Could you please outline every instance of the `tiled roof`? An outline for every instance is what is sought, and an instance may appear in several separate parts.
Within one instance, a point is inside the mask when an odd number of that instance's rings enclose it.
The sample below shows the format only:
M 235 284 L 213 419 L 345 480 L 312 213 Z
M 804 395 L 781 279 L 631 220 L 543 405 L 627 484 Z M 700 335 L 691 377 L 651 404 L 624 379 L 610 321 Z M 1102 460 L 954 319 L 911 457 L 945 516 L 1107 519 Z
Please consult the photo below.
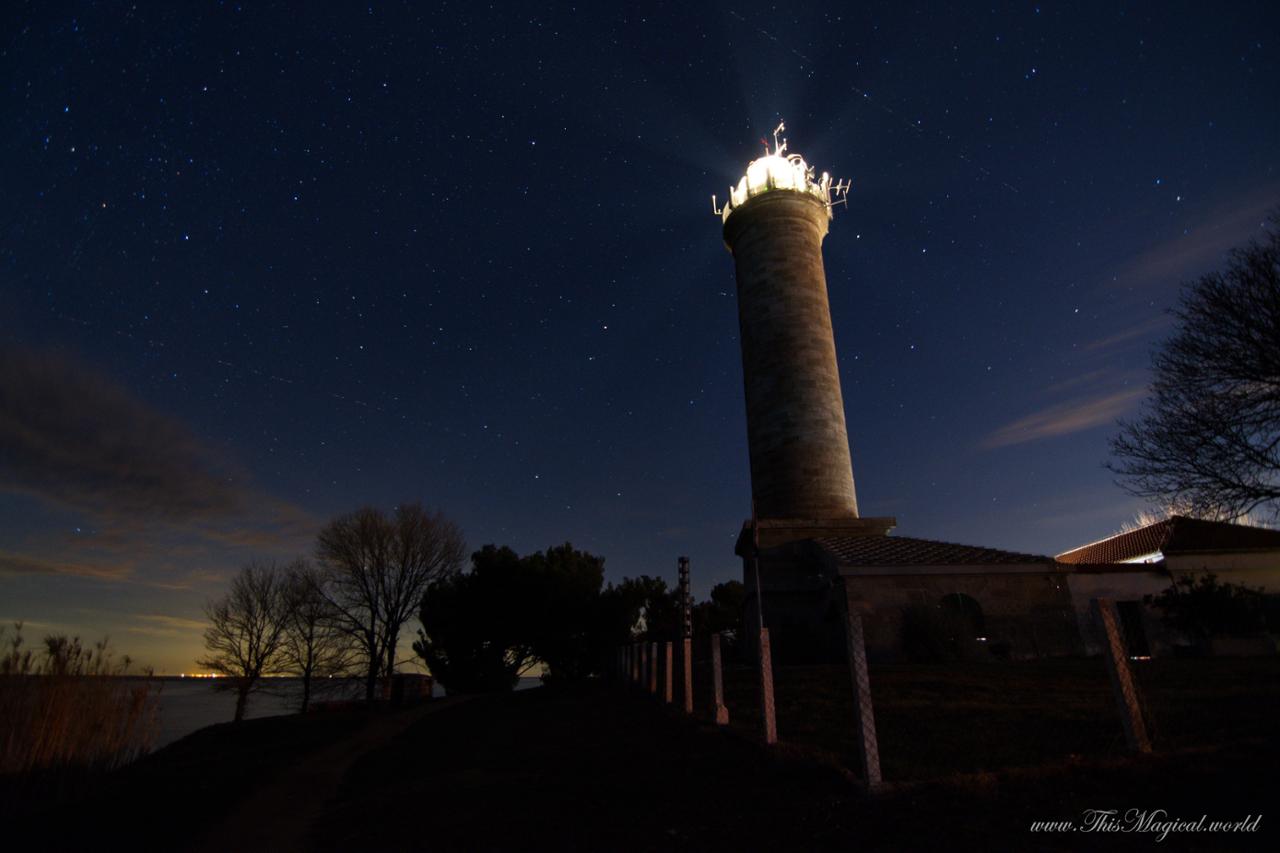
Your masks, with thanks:
M 1057 556 L 1057 560 L 1064 563 L 1116 563 L 1144 556 L 1159 551 L 1166 555 L 1203 551 L 1220 551 L 1280 548 L 1280 531 L 1225 522 L 1199 520 L 1181 516 L 1171 516 L 1169 519 L 1068 551 Z
M 820 538 L 815 541 L 842 565 L 863 566 L 962 565 L 1053 563 L 1052 557 L 1018 553 L 995 549 L 907 537 L 886 536 L 856 536 Z
M 1059 554 L 1056 559 L 1060 562 L 1073 564 L 1084 563 L 1100 564 L 1105 563 L 1118 563 L 1160 551 L 1171 530 L 1171 519 L 1117 535 Z

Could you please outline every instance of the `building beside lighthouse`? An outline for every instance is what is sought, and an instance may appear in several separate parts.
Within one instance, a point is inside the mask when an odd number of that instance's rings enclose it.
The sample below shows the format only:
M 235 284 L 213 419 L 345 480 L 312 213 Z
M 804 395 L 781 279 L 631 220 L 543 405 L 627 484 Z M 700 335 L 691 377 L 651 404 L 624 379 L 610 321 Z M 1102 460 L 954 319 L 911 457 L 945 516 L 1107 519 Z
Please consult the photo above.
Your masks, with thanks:
M 869 653 L 882 659 L 900 656 L 912 641 L 913 620 L 937 623 L 922 629 L 963 644 L 980 643 L 1013 657 L 1068 653 L 1078 646 L 1075 618 L 1065 577 L 1071 570 L 1051 558 L 891 535 L 896 519 L 860 516 L 821 247 L 848 185 L 816 172 L 777 135 L 772 149 L 750 163 L 722 206 L 712 205 L 722 218 L 724 243 L 733 256 L 736 275 L 753 512 L 743 525 L 734 551 L 742 558 L 747 598 L 744 621 L 749 632 L 758 626 L 757 613 L 763 613 L 777 658 L 795 661 L 835 658 L 843 654 L 843 617 L 852 608 L 862 613 Z

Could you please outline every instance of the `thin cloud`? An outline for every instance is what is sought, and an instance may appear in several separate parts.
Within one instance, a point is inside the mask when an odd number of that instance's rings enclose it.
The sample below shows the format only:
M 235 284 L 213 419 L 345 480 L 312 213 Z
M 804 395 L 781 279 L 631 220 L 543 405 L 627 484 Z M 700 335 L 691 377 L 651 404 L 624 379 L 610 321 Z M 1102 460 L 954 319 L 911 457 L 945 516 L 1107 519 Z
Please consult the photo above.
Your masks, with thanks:
M 128 618 L 142 621 L 176 631 L 202 631 L 208 627 L 207 623 L 195 620 L 159 614 L 129 614 Z
M 1048 397 L 1063 397 L 1069 392 L 1077 397 L 1101 397 L 1104 391 L 1111 391 L 1145 385 L 1148 377 L 1144 370 L 1117 370 L 1111 367 L 1103 367 L 1055 382 L 1043 389 L 1043 394 Z
M 161 639 L 172 639 L 180 636 L 185 633 L 171 628 L 150 626 L 146 625 L 130 625 L 120 629 L 120 633 L 138 635 Z
M 1109 380 L 1115 375 L 1113 370 L 1109 368 L 1101 368 L 1059 381 L 1044 389 L 1044 393 L 1052 395 L 1089 386 L 1100 384 L 1102 381 Z
M 0 617 L 0 634 L 13 630 L 20 623 L 24 631 L 33 629 L 40 630 L 72 631 L 75 627 L 64 623 L 39 621 L 15 617 Z
M 1053 405 L 1010 423 L 994 431 L 982 443 L 983 448 L 992 449 L 1068 435 L 1112 423 L 1146 395 L 1146 389 L 1138 388 L 1108 393 L 1100 396 L 1081 398 Z
M 133 572 L 132 566 L 125 564 L 98 564 L 36 557 L 28 555 L 5 552 L 0 554 L 0 576 L 29 575 L 62 575 L 83 577 L 113 581 L 126 581 Z
M 157 410 L 108 377 L 66 354 L 0 343 L 0 490 L 33 497 L 55 511 L 71 510 L 85 517 L 84 532 L 23 544 L 21 553 L 0 553 L 0 575 L 64 575 L 130 582 L 179 589 L 202 583 L 209 564 L 224 563 L 232 552 L 297 552 L 306 549 L 320 524 L 305 510 L 256 490 L 249 476 L 203 443 L 182 421 Z
M 150 580 L 145 584 L 153 588 L 171 591 L 183 591 L 222 584 L 227 581 L 230 575 L 230 570 L 221 571 L 198 569 L 185 572 L 175 578 L 163 580 Z
M 1115 283 L 1137 286 L 1152 284 L 1178 284 L 1218 267 L 1228 251 L 1245 243 L 1250 237 L 1258 234 L 1268 214 L 1280 200 L 1280 185 L 1273 185 L 1230 200 L 1211 211 L 1200 224 L 1188 229 L 1188 233 L 1154 246 L 1121 266 L 1115 273 Z
M 182 617 L 155 613 L 136 613 L 104 610 L 89 608 L 77 608 L 77 612 L 83 616 L 82 621 L 104 628 L 108 635 L 123 633 L 170 639 L 190 636 L 204 631 L 208 627 L 207 623 Z
M 244 506 L 246 491 L 232 471 L 216 462 L 216 458 L 183 423 L 156 410 L 107 377 L 63 354 L 8 345 L 0 349 L 0 488 L 33 495 L 53 503 L 100 517 L 158 518 L 179 521 L 227 516 Z
M 199 535 L 214 542 L 227 546 L 260 549 L 279 549 L 282 545 L 291 544 L 301 547 L 303 542 L 310 543 L 322 522 L 314 515 L 293 504 L 260 495 L 250 495 L 244 511 L 237 516 L 236 523 L 203 523 L 197 526 Z
M 1173 317 L 1168 314 L 1160 314 L 1105 337 L 1094 340 L 1081 345 L 1081 349 L 1088 352 L 1098 352 L 1112 349 L 1121 345 L 1150 335 L 1171 325 Z

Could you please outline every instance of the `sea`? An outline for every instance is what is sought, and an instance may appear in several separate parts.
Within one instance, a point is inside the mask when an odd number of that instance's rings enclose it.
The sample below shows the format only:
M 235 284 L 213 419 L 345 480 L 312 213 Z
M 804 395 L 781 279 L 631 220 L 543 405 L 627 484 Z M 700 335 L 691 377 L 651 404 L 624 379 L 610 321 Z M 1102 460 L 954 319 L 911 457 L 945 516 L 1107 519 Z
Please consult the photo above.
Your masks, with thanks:
M 204 727 L 234 720 L 235 693 L 219 689 L 212 678 L 158 678 L 153 683 L 158 692 L 159 726 L 151 748 L 155 751 Z M 297 679 L 269 679 L 265 688 L 250 695 L 246 708 L 246 718 L 250 719 L 298 713 L 302 686 Z M 363 680 L 326 680 L 313 684 L 313 701 L 340 701 L 362 698 L 364 691 Z M 541 680 L 535 677 L 519 678 L 516 691 L 539 686 Z M 433 688 L 433 697 L 443 697 L 447 692 L 437 683 Z

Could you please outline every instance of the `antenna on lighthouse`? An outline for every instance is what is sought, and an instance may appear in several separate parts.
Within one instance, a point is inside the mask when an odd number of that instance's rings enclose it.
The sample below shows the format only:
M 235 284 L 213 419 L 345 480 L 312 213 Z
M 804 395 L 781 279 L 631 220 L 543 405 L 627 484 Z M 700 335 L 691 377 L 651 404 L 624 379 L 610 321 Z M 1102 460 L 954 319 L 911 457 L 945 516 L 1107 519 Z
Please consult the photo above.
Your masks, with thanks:
M 841 179 L 830 185 L 830 193 L 828 203 L 828 207 L 833 207 L 838 204 L 843 204 L 847 207 L 848 198 L 847 197 L 848 192 L 851 187 L 851 181 L 848 179 Z
M 780 120 L 780 122 L 773 132 L 774 146 L 774 156 L 780 156 L 786 151 L 787 141 L 785 136 L 779 145 L 779 133 L 785 131 L 785 122 Z

